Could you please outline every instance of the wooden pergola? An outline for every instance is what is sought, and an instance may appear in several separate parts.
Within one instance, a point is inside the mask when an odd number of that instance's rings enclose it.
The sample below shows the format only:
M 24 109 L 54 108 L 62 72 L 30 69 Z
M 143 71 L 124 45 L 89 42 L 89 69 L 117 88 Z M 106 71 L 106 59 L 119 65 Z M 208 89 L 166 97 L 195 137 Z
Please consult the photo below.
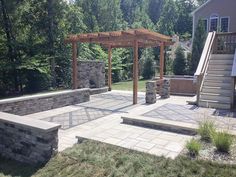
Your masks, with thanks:
M 77 72 L 77 48 L 78 42 L 83 43 L 93 43 L 98 44 L 104 47 L 108 48 L 108 83 L 109 91 L 111 91 L 112 77 L 112 48 L 133 48 L 134 52 L 133 65 L 133 104 L 137 104 L 138 82 L 138 48 L 160 47 L 160 79 L 163 80 L 164 66 L 164 50 L 165 46 L 173 45 L 172 38 L 168 36 L 147 30 L 148 29 L 132 29 L 130 30 L 121 31 L 105 32 L 91 33 L 75 35 L 69 35 L 65 40 L 66 43 L 72 43 L 72 48 L 73 70 L 72 77 L 73 89 L 78 89 Z

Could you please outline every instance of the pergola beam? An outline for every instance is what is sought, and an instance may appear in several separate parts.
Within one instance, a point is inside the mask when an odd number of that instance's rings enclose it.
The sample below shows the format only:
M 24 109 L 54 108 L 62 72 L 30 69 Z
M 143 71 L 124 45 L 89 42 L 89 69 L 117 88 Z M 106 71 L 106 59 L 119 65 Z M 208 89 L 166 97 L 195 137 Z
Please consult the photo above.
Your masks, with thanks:
M 86 43 L 93 43 L 101 45 L 108 48 L 108 84 L 109 90 L 111 90 L 112 80 L 112 48 L 133 48 L 134 52 L 133 65 L 133 104 L 137 104 L 138 82 L 138 48 L 156 47 L 160 46 L 160 79 L 163 80 L 164 70 L 164 47 L 167 46 L 173 45 L 171 37 L 147 30 L 148 29 L 134 29 L 130 30 L 123 31 L 103 32 L 93 33 L 74 35 L 69 35 L 65 40 L 66 43 L 72 43 L 73 55 L 72 54 L 73 64 L 73 71 L 72 75 L 73 89 L 78 89 L 77 66 L 77 42 Z

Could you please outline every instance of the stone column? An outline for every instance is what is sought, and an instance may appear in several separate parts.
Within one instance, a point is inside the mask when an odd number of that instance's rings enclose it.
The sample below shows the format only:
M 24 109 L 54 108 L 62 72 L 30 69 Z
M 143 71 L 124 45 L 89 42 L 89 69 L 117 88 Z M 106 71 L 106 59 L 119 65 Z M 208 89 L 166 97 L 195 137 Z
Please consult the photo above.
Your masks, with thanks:
M 156 81 L 150 81 L 146 83 L 146 103 L 148 104 L 152 104 L 156 103 L 156 92 L 157 86 Z
M 162 83 L 161 84 L 159 94 L 162 99 L 165 99 L 170 97 L 170 80 L 168 79 L 163 79 Z

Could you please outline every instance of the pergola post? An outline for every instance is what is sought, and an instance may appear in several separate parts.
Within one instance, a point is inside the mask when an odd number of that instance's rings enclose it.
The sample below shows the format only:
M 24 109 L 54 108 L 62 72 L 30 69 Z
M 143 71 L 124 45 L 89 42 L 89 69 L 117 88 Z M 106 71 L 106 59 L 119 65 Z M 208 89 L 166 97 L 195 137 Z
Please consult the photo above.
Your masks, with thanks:
M 160 80 L 163 80 L 164 72 L 164 43 L 161 43 L 160 48 Z
M 133 49 L 134 53 L 133 64 L 133 104 L 137 104 L 138 90 L 138 41 L 136 40 L 135 39 Z
M 77 89 L 78 87 L 78 78 L 77 76 L 78 72 L 77 57 L 77 42 L 72 42 L 72 79 L 73 89 Z
M 109 44 L 108 51 L 108 90 L 111 91 L 112 90 L 111 86 L 112 88 L 112 49 L 110 45 Z

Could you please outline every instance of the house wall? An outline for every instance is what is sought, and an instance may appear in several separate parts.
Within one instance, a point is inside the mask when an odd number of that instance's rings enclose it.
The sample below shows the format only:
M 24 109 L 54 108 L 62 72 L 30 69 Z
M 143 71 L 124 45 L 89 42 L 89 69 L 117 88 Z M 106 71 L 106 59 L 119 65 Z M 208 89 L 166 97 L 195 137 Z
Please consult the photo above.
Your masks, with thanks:
M 197 11 L 195 13 L 193 16 L 193 35 L 194 37 L 194 33 L 199 20 L 200 19 L 208 19 L 208 28 L 209 30 L 210 18 L 212 14 L 216 14 L 220 17 L 230 17 L 229 24 L 229 32 L 236 32 L 236 0 L 211 0 L 210 2 L 201 8 Z M 221 21 L 218 21 L 218 25 L 220 22 Z

